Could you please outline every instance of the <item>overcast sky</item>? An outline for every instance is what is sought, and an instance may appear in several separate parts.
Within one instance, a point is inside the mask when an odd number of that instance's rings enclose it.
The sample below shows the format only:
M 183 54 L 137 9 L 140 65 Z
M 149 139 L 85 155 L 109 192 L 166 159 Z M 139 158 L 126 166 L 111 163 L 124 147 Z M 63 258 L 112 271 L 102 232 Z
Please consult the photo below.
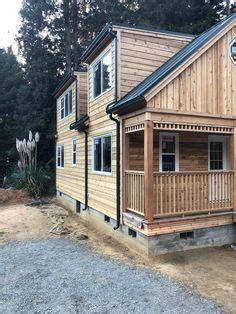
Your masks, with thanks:
M 19 24 L 20 21 L 19 14 L 18 15 L 20 9 L 22 0 L 0 0 L 0 48 L 5 48 L 9 46 L 14 44 L 14 39 L 17 33 L 17 28 Z M 15 43 L 14 47 L 16 50 L 16 45 Z

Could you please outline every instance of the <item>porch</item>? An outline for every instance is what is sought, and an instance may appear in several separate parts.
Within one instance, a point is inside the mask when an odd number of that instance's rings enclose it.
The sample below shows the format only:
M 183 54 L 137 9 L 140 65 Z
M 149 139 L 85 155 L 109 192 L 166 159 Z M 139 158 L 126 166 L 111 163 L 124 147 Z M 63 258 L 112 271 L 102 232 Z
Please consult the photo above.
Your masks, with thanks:
M 204 216 L 207 226 L 213 225 L 206 222 L 213 217 L 222 217 L 214 220 L 216 225 L 227 222 L 232 224 L 233 220 L 234 198 L 234 128 L 227 125 L 215 125 L 187 123 L 170 123 L 149 120 L 131 125 L 126 124 L 124 128 L 124 148 L 123 172 L 124 212 L 130 214 L 139 219 L 146 225 L 158 226 L 163 221 L 167 222 L 189 220 L 185 227 L 186 230 L 192 228 L 192 221 L 197 217 L 203 219 L 201 223 L 204 227 Z

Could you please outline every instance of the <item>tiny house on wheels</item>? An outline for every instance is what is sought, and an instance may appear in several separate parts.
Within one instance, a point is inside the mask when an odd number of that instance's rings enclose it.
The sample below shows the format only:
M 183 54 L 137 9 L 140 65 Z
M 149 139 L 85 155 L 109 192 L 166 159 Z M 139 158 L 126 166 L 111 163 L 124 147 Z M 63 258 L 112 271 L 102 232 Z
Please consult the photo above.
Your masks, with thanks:
M 68 74 L 54 93 L 57 100 L 56 168 L 56 187 L 59 200 L 76 211 L 81 217 L 96 225 L 101 230 L 127 242 L 150 255 L 196 247 L 233 243 L 236 239 L 236 39 L 236 14 L 233 14 L 198 36 L 150 28 L 118 24 L 108 24 L 92 42 L 81 57 L 82 70 Z

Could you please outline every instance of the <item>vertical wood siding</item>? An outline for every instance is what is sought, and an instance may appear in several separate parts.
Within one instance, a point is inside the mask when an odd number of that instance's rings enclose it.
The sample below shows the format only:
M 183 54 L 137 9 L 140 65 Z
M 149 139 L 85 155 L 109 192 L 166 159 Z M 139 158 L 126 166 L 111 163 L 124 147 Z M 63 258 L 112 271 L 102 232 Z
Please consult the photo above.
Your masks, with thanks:
M 148 107 L 160 109 L 166 109 L 182 111 L 207 113 L 212 114 L 235 115 L 236 111 L 235 107 L 236 91 L 236 67 L 231 60 L 229 54 L 229 46 L 231 42 L 236 36 L 236 27 L 234 27 L 229 31 L 195 61 L 191 64 L 159 92 L 148 102 Z

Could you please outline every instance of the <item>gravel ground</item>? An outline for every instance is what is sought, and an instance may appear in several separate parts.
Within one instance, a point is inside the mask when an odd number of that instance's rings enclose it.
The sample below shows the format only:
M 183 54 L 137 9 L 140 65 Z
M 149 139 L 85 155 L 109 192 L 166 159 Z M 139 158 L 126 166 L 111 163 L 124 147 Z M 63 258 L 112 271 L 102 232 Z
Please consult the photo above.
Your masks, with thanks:
M 0 313 L 124 313 L 199 313 L 217 313 L 217 307 L 213 302 L 203 298 L 192 292 L 189 288 L 142 267 L 138 267 L 111 259 L 93 251 L 85 242 L 77 243 L 62 238 L 52 239 L 22 242 L 14 242 L 0 246 Z

